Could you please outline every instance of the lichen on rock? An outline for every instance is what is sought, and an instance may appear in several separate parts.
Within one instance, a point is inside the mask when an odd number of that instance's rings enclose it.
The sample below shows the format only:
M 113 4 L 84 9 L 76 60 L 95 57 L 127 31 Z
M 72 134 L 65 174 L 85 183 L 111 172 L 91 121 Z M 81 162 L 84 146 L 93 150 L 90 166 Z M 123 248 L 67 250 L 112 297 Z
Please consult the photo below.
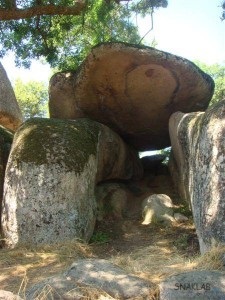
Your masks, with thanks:
M 204 253 L 212 247 L 225 242 L 225 199 L 225 178 L 224 174 L 225 170 L 225 141 L 224 137 L 225 127 L 225 101 L 221 101 L 214 106 L 210 108 L 204 113 L 194 113 L 188 114 L 176 113 L 171 116 L 170 123 L 170 133 L 174 157 L 178 170 L 178 175 L 174 176 L 183 186 L 182 190 L 185 192 L 181 194 L 191 205 L 196 228 L 200 245 L 201 252 Z
M 134 151 L 129 149 L 122 141 L 119 136 L 103 125 L 87 119 L 71 120 L 43 119 L 35 118 L 25 122 L 16 133 L 6 170 L 2 218 L 2 227 L 7 246 L 12 247 L 18 244 L 29 243 L 29 244 L 52 243 L 76 238 L 88 241 L 92 235 L 95 223 L 97 206 L 94 192 L 96 184 L 103 180 L 114 178 L 128 179 L 142 172 L 141 164 L 138 159 L 134 160 Z
M 128 143 L 140 151 L 161 149 L 170 146 L 168 127 L 169 116 L 176 111 L 188 112 L 205 110 L 213 94 L 214 84 L 212 78 L 201 70 L 193 63 L 181 57 L 146 46 L 111 42 L 113 43 L 103 43 L 93 48 L 88 56 L 77 70 L 57 73 L 51 78 L 49 92 L 49 108 L 51 117 L 66 119 L 71 119 L 87 117 L 108 126 L 116 132 Z

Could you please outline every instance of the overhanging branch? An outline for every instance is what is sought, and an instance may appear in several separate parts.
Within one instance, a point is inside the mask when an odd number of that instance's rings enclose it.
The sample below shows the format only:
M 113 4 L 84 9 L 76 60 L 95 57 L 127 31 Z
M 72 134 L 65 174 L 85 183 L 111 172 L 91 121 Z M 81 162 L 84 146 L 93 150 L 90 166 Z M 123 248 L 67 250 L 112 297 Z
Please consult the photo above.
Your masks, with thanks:
M 50 4 L 48 5 L 36 6 L 25 9 L 4 9 L 0 8 L 0 21 L 16 20 L 30 18 L 37 16 L 48 15 L 80 15 L 85 8 L 85 1 L 78 1 L 72 6 L 59 6 Z

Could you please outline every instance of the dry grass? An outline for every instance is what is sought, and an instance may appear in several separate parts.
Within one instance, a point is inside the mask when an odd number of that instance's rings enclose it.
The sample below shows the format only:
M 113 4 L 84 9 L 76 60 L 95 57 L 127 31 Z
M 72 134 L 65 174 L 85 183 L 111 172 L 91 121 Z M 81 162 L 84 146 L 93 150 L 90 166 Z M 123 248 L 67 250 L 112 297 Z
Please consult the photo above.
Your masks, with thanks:
M 219 246 L 214 248 L 210 251 L 201 256 L 199 255 L 190 259 L 181 255 L 175 251 L 171 251 L 169 247 L 157 246 L 152 246 L 144 247 L 130 254 L 128 257 L 124 255 L 119 255 L 112 258 L 112 262 L 117 264 L 129 272 L 137 275 L 143 278 L 145 278 L 155 283 L 158 283 L 165 278 L 179 273 L 186 272 L 192 270 L 216 270 L 225 272 L 225 264 L 224 260 L 225 252 L 225 246 Z
M 49 276 L 59 273 L 67 267 L 74 261 L 79 258 L 93 257 L 93 255 L 89 246 L 88 245 L 75 240 L 67 243 L 50 245 L 45 245 L 37 248 L 25 247 L 16 248 L 11 250 L 5 249 L 0 249 L 0 267 L 1 271 L 0 278 L 0 284 L 1 288 L 9 290 L 13 292 L 18 292 L 18 288 L 23 289 L 28 285 L 30 285 L 42 280 Z
M 193 224 L 185 224 L 187 225 L 170 228 L 161 228 L 153 227 L 148 230 L 141 233 L 147 237 L 141 245 L 137 241 L 138 236 L 136 230 L 134 235 L 131 238 L 128 231 L 123 237 L 128 237 L 135 246 L 132 251 L 123 251 L 106 258 L 118 265 L 130 273 L 150 281 L 157 284 L 165 278 L 175 274 L 196 269 L 207 270 L 216 270 L 225 271 L 224 262 L 225 246 L 220 246 L 213 249 L 202 256 L 198 255 L 194 251 L 194 255 L 190 256 L 186 255 L 187 249 L 182 248 L 186 241 L 186 237 L 193 228 Z M 103 258 L 108 251 L 109 244 L 97 245 L 87 245 L 76 240 L 63 244 L 47 245 L 36 248 L 24 247 L 16 248 L 12 250 L 0 249 L 0 267 L 1 271 L 0 278 L 0 284 L 1 288 L 17 293 L 24 296 L 25 290 L 34 284 L 50 276 L 61 273 L 77 259 L 82 258 L 99 257 Z M 108 300 L 115 299 L 103 291 L 90 286 L 79 286 L 79 290 L 85 295 L 83 299 L 92 300 Z M 46 286 L 36 300 L 55 299 L 52 295 L 53 292 L 50 286 Z M 149 299 L 157 299 L 158 288 L 155 289 Z M 113 248 L 119 240 L 111 241 Z M 131 244 L 127 244 L 128 250 Z M 133 300 L 143 300 L 138 298 Z M 148 235 L 153 232 L 152 236 Z
M 128 256 L 124 255 L 119 255 L 112 258 L 112 262 L 113 262 L 120 266 L 124 269 L 131 273 L 155 283 L 159 283 L 164 278 L 177 273 L 182 272 L 193 269 L 197 264 L 191 261 L 178 253 L 172 250 L 163 243 L 161 245 L 157 245 L 153 246 L 143 247 L 132 253 Z
M 77 293 L 82 295 L 82 299 L 85 300 L 113 300 L 114 298 L 112 297 L 104 291 L 100 289 L 96 289 L 95 287 L 89 286 L 80 286 L 80 287 L 73 289 L 75 290 L 68 291 L 66 295 L 69 296 L 73 295 L 73 292 L 76 290 Z M 58 296 L 57 298 L 61 299 L 59 295 L 57 293 L 50 285 L 46 285 L 38 295 L 36 295 L 34 300 L 53 300 Z
M 198 257 L 195 261 L 196 265 L 196 269 L 205 270 L 212 270 L 225 271 L 225 247 L 224 245 L 220 245 L 218 246 L 213 248 L 208 252 L 207 252 L 203 255 Z

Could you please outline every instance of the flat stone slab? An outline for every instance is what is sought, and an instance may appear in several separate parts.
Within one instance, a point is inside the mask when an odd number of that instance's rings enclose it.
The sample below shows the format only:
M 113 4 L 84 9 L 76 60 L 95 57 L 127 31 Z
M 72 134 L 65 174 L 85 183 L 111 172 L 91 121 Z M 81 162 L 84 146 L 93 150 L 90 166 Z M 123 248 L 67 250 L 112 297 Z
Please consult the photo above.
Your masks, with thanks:
M 225 300 L 225 274 L 217 271 L 197 271 L 192 271 L 172 276 L 160 283 L 160 300 L 179 300 L 183 299 L 202 300 Z
M 62 275 L 61 275 L 47 279 L 29 289 L 26 294 L 26 300 L 32 300 L 36 297 L 47 287 L 52 290 L 52 296 L 57 295 L 61 297 L 56 299 L 65 299 L 69 300 L 80 299 L 84 299 L 82 296 L 82 287 L 94 288 L 107 293 L 116 299 L 133 299 L 141 296 L 145 299 L 150 299 L 151 292 L 155 285 L 149 282 L 134 276 L 128 274 L 122 269 L 108 261 L 103 259 L 80 259 L 71 265 L 71 267 Z
M 161 149 L 170 145 L 168 126 L 169 116 L 176 111 L 186 112 L 202 111 L 206 109 L 213 94 L 214 83 L 211 77 L 203 72 L 193 63 L 183 58 L 150 47 L 120 43 L 105 43 L 93 48 L 91 52 L 78 70 L 73 72 L 63 72 L 55 74 L 50 81 L 50 117 L 72 119 L 86 117 L 95 120 L 108 126 L 120 135 L 130 144 L 140 151 L 148 150 Z

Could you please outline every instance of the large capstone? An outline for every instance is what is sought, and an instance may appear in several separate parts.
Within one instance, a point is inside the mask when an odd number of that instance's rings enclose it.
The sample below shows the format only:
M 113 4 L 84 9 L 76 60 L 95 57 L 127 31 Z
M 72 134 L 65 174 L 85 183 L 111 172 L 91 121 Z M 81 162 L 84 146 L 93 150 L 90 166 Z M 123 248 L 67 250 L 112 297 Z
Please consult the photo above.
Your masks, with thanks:
M 172 115 L 170 121 L 170 133 L 172 145 L 173 157 L 171 172 L 175 182 L 179 186 L 178 190 L 182 198 L 191 204 L 195 224 L 199 241 L 201 254 L 220 244 L 225 244 L 225 149 L 225 140 L 224 136 L 225 130 L 225 101 L 221 101 L 215 106 L 210 108 L 204 113 L 195 113 L 185 114 L 178 112 Z
M 18 127 L 22 122 L 23 118 L 12 87 L 10 82 L 4 69 L 1 63 L 0 64 L 0 125 L 1 125 L 9 129 L 16 130 Z
M 214 86 L 213 80 L 190 61 L 180 57 L 148 47 L 131 45 L 123 43 L 106 43 L 95 47 L 78 70 L 73 72 L 63 72 L 55 74 L 50 81 L 50 117 L 72 119 L 83 117 L 88 117 L 108 126 L 122 136 L 126 142 L 132 145 L 140 151 L 165 148 L 170 145 L 168 123 L 170 115 L 178 110 L 182 112 L 205 111 L 213 94 Z
M 52 243 L 78 238 L 88 241 L 93 232 L 97 211 L 97 206 L 95 198 L 95 186 L 98 182 L 110 179 L 128 179 L 142 175 L 141 163 L 135 151 L 127 147 L 118 135 L 102 124 L 86 119 L 80 119 L 75 121 L 51 119 L 31 119 L 22 125 L 15 135 L 6 171 L 2 212 L 2 230 L 7 246 L 12 247 L 18 244 L 29 244 Z

